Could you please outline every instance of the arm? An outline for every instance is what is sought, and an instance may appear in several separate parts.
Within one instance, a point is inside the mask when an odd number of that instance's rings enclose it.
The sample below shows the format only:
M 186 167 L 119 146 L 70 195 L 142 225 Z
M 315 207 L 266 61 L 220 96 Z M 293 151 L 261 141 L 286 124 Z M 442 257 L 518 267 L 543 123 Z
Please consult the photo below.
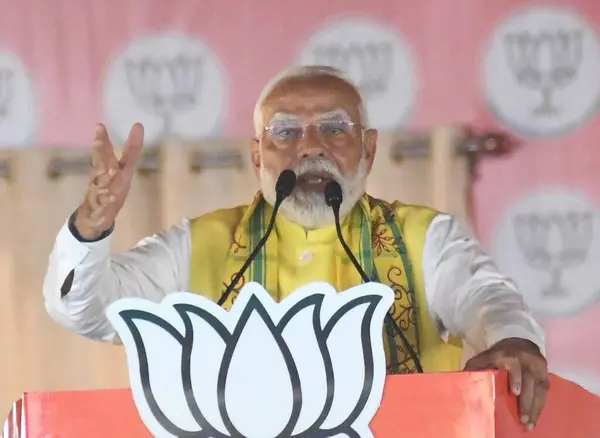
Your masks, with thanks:
M 506 276 L 500 273 L 492 260 L 483 250 L 477 241 L 464 229 L 456 218 L 448 215 L 438 215 L 428 229 L 423 255 L 423 268 L 428 306 L 433 316 L 447 332 L 465 339 L 478 352 L 484 351 L 502 339 L 519 338 L 529 340 L 538 346 L 543 355 L 545 350 L 545 339 L 543 330 L 533 317 L 516 285 Z
M 110 249 L 112 230 L 96 241 L 85 241 L 75 230 L 70 219 L 60 230 L 49 258 L 49 266 L 44 280 L 43 289 L 46 310 L 52 318 L 66 329 L 95 340 L 116 343 L 121 343 L 105 314 L 106 308 L 116 300 L 126 297 L 138 297 L 158 302 L 169 293 L 184 290 L 188 288 L 190 250 L 189 225 L 186 220 L 181 226 L 174 226 L 157 235 L 141 240 L 133 249 L 111 256 Z

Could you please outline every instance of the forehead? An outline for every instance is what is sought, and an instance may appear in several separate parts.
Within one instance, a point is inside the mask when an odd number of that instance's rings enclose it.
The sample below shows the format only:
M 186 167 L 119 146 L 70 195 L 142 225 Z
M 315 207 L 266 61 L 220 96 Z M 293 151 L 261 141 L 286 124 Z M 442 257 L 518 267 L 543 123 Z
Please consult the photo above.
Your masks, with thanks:
M 342 111 L 346 112 L 352 119 L 359 120 L 360 112 L 361 98 L 351 86 L 338 78 L 330 77 L 319 77 L 308 80 L 288 80 L 276 86 L 263 102 L 261 110 L 265 121 L 269 120 L 277 113 L 294 114 L 308 117 L 320 114 Z

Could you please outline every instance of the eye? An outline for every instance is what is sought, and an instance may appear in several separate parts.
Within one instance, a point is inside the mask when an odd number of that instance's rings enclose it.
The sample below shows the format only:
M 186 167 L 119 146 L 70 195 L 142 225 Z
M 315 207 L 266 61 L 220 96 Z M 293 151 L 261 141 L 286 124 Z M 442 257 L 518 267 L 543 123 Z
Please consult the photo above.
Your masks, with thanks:
M 279 140 L 287 140 L 296 139 L 300 134 L 300 128 L 285 127 L 287 128 L 275 128 L 271 130 L 274 139 Z
M 328 122 L 320 124 L 320 131 L 323 135 L 332 136 L 336 136 L 349 133 L 348 124 L 341 122 Z
M 329 135 L 338 135 L 343 133 L 345 132 L 341 129 L 337 127 L 333 126 L 323 126 L 321 130 L 324 134 Z

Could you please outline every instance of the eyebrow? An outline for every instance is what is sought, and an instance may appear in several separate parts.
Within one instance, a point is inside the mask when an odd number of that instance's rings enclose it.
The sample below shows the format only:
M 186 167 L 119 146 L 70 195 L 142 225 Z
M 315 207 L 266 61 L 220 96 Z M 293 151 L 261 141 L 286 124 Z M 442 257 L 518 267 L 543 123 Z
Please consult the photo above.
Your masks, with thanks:
M 273 116 L 269 122 L 269 124 L 275 122 L 295 121 L 299 119 L 299 116 L 291 113 L 278 112 L 273 115 Z
M 318 119 L 340 119 L 346 121 L 351 121 L 351 117 L 349 115 L 345 110 L 341 109 L 337 109 L 324 113 L 322 113 L 317 116 Z
M 344 109 L 338 108 L 333 110 L 322 113 L 316 115 L 315 119 L 320 120 L 329 120 L 334 119 L 346 121 L 351 121 L 351 118 L 347 112 Z M 283 112 L 276 112 L 268 123 L 278 122 L 297 121 L 303 117 L 296 114 Z

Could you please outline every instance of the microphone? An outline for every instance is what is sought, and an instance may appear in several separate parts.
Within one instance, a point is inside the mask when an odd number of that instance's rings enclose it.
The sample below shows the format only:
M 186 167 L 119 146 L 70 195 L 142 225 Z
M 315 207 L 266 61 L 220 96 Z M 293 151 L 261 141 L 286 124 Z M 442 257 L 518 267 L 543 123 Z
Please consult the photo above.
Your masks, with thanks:
M 326 185 L 324 191 L 325 202 L 333 211 L 336 229 L 338 238 L 344 250 L 348 256 L 364 282 L 367 283 L 372 281 L 366 274 L 343 238 L 340 222 L 340 209 L 343 199 L 342 189 L 339 183 L 331 179 Z M 423 373 L 423 369 L 418 356 L 408 341 L 405 335 L 389 312 L 385 318 L 393 327 L 396 332 L 400 337 L 407 351 L 414 363 L 418 373 Z
M 230 284 L 223 293 L 218 302 L 220 306 L 226 301 L 236 285 L 237 285 L 252 262 L 266 243 L 271 233 L 274 226 L 276 215 L 282 203 L 293 191 L 296 183 L 296 174 L 291 170 L 287 169 L 280 174 L 276 182 L 275 188 L 276 194 L 276 198 L 269 224 L 265 233 L 235 276 Z
M 341 186 L 336 181 L 332 180 L 326 184 L 324 191 L 326 204 L 332 208 L 334 216 L 337 235 L 340 242 L 355 268 L 362 278 L 363 282 L 367 283 L 371 281 L 364 271 L 345 241 L 342 234 L 339 213 L 343 198 Z

